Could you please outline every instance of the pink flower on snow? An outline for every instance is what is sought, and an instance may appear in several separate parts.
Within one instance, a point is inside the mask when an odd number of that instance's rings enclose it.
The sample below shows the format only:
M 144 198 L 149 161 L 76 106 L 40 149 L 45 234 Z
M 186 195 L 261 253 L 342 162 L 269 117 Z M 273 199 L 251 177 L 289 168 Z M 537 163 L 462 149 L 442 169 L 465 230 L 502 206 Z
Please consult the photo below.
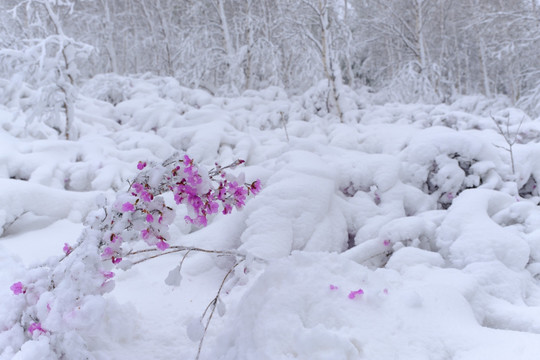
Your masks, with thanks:
M 222 212 L 225 215 L 230 214 L 232 211 L 232 206 L 229 204 L 225 204 Z
M 111 256 L 114 252 L 112 248 L 110 247 L 106 247 L 103 251 L 101 256 L 103 257 L 101 258 L 107 258 Z
M 147 240 L 149 238 L 150 234 L 151 233 L 147 230 L 149 229 L 145 229 L 141 230 L 141 235 L 144 240 Z
M 391 244 L 390 240 L 384 240 L 383 242 L 384 246 L 390 246 Z
M 101 271 L 102 275 L 107 279 L 110 279 L 114 277 L 115 276 L 114 272 L 108 271 Z
M 152 223 L 154 220 L 153 216 L 151 214 L 147 214 L 146 219 L 146 220 L 148 223 Z
M 137 167 L 140 170 L 144 169 L 146 166 L 147 165 L 146 162 L 139 161 Z
M 18 294 L 24 293 L 26 292 L 22 283 L 21 282 L 17 282 L 12 285 L 11 286 L 10 288 L 15 295 L 20 295 Z
M 72 251 L 73 250 L 71 246 L 67 243 L 65 243 L 63 249 L 64 253 L 67 255 L 69 255 Z
M 250 187 L 251 191 L 252 194 L 255 195 L 259 193 L 261 189 L 261 184 L 260 180 L 256 180 L 256 181 L 252 183 Z
M 364 294 L 364 292 L 362 289 L 358 289 L 360 290 L 352 291 L 348 294 L 349 299 L 353 299 L 358 296 L 360 296 Z
M 329 285 L 330 290 L 337 290 L 338 288 L 339 287 L 332 284 Z
M 126 212 L 133 211 L 134 211 L 135 208 L 133 204 L 129 202 L 127 202 L 122 205 L 122 211 Z
M 153 199 L 153 195 L 151 193 L 147 193 L 149 192 L 143 190 L 140 195 L 142 200 L 146 202 L 151 202 Z
M 207 220 L 205 216 L 203 215 L 199 215 L 197 218 L 197 223 L 202 226 L 204 227 L 207 226 Z
M 157 243 L 156 242 L 156 246 L 158 249 L 163 251 L 170 247 L 170 245 L 164 241 L 162 240 Z
M 138 183 L 135 183 L 131 186 L 135 189 L 136 193 L 141 193 L 139 192 L 143 191 L 143 187 L 144 188 L 142 184 Z
M 28 331 L 29 333 L 33 335 L 35 331 L 37 331 L 41 334 L 47 332 L 41 327 L 41 323 L 37 322 L 39 323 L 33 323 L 29 326 Z
M 113 264 L 117 264 L 121 262 L 122 260 L 122 258 L 121 257 L 115 258 L 114 255 L 111 259 Z

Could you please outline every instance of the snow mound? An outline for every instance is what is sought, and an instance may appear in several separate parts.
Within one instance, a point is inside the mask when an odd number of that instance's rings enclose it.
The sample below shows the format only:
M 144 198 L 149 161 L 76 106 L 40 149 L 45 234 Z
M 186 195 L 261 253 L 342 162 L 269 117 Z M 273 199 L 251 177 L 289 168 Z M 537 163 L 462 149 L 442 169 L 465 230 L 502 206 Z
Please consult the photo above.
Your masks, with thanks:
M 335 254 L 295 253 L 292 256 L 272 262 L 243 295 L 232 311 L 224 326 L 225 331 L 219 335 L 214 347 L 203 353 L 203 359 L 331 359 L 444 359 L 449 357 L 471 360 L 481 358 L 505 359 L 521 346 L 529 356 L 540 349 L 537 338 L 501 330 L 495 332 L 478 324 L 468 297 L 479 288 L 479 283 L 469 276 L 456 273 L 454 269 L 440 269 L 441 259 L 434 256 L 423 256 L 419 253 L 414 257 L 428 260 L 429 265 L 402 263 L 401 273 L 391 269 L 371 270 Z

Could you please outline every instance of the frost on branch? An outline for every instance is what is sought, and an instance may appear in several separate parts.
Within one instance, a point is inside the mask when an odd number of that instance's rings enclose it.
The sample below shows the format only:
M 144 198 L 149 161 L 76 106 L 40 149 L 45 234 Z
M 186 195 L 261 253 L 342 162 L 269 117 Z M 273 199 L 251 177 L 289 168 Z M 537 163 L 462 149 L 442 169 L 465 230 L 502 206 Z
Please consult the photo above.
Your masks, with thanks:
M 184 220 L 197 226 L 206 226 L 211 217 L 218 213 L 229 214 L 233 208 L 242 209 L 249 194 L 258 194 L 261 188 L 259 179 L 247 185 L 237 177 L 227 174 L 224 170 L 243 164 L 242 159 L 223 167 L 218 165 L 210 171 L 200 168 L 186 155 L 182 156 L 175 154 L 161 164 L 138 162 L 139 172 L 126 192 L 118 194 L 115 201 L 109 204 L 102 198 L 99 202 L 100 208 L 88 216 L 87 225 L 76 244 L 64 244 L 63 256 L 51 259 L 42 265 L 28 270 L 23 278 L 11 285 L 10 308 L 15 309 L 10 318 L 0 320 L 0 348 L 10 345 L 10 353 L 24 352 L 24 343 L 38 341 L 46 335 L 50 353 L 60 358 L 80 358 L 82 352 L 91 357 L 91 351 L 86 344 L 86 338 L 93 336 L 107 315 L 107 310 L 111 304 L 102 295 L 114 289 L 114 267 L 128 268 L 132 265 L 159 256 L 179 252 L 185 252 L 183 261 L 189 251 L 201 251 L 240 256 L 236 253 L 192 248 L 171 244 L 169 228 L 175 217 L 175 205 L 167 204 L 162 194 L 172 193 L 176 205 L 185 205 L 189 211 Z M 179 285 L 181 277 L 181 264 L 164 280 L 171 285 Z M 129 242 L 138 242 L 142 239 L 149 247 L 134 251 Z M 115 318 L 122 318 L 122 311 L 115 311 Z M 115 326 L 124 326 L 119 320 Z

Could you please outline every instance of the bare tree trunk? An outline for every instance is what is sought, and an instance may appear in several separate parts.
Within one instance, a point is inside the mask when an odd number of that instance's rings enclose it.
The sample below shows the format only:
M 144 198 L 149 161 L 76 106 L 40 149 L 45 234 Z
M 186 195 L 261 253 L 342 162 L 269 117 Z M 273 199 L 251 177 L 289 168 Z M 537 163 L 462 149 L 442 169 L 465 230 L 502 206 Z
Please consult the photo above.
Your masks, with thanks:
M 321 28 L 321 36 L 322 58 L 324 72 L 329 84 L 331 97 L 336 109 L 337 114 L 342 122 L 344 120 L 339 101 L 339 95 L 337 87 L 336 80 L 341 82 L 341 79 L 336 79 L 336 75 L 341 77 L 341 72 L 334 70 L 333 58 L 330 47 L 331 41 L 330 23 L 329 22 L 328 15 L 327 0 L 319 0 L 319 13 Z
M 227 18 L 224 7 L 224 0 L 217 0 L 217 9 L 221 27 L 224 45 L 224 48 L 226 52 L 226 65 L 230 75 L 232 68 L 233 64 L 232 63 L 234 55 L 234 49 L 230 33 L 229 26 Z M 233 79 L 229 79 L 230 82 Z
M 252 1 L 246 1 L 246 5 L 247 25 L 247 32 L 246 34 L 248 46 L 247 44 L 246 62 L 245 75 L 246 76 L 245 87 L 246 89 L 250 89 L 252 86 L 252 49 L 254 41 L 253 40 L 252 24 L 251 13 Z
M 482 70 L 483 79 L 484 91 L 485 89 L 485 94 L 487 97 L 491 97 L 490 84 L 487 66 L 486 57 L 486 51 L 484 42 L 482 38 L 480 36 L 479 43 L 479 53 Z
M 115 30 L 115 23 L 114 16 L 111 16 L 108 0 L 102 0 L 101 2 L 105 15 L 106 23 L 104 31 L 105 31 L 106 42 L 105 46 L 110 63 L 111 69 L 113 73 L 119 73 L 117 55 L 114 43 L 113 34 Z

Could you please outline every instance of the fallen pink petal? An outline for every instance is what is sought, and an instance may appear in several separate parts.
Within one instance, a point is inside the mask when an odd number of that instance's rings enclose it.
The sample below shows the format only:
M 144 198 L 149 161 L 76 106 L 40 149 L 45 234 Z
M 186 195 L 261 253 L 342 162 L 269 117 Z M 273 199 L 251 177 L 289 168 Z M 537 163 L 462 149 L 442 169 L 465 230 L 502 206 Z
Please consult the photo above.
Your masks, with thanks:
M 65 243 L 63 249 L 64 253 L 67 255 L 69 255 L 70 254 L 72 250 L 71 246 L 67 243 Z
M 39 323 L 32 323 L 28 328 L 28 332 L 33 335 L 34 335 L 34 332 L 37 331 L 40 333 L 45 333 L 46 331 L 41 327 L 41 323 L 37 322 Z
M 355 299 L 358 295 L 358 297 L 364 294 L 364 291 L 362 289 L 358 289 L 360 290 L 352 291 L 350 292 L 348 296 L 349 299 Z

